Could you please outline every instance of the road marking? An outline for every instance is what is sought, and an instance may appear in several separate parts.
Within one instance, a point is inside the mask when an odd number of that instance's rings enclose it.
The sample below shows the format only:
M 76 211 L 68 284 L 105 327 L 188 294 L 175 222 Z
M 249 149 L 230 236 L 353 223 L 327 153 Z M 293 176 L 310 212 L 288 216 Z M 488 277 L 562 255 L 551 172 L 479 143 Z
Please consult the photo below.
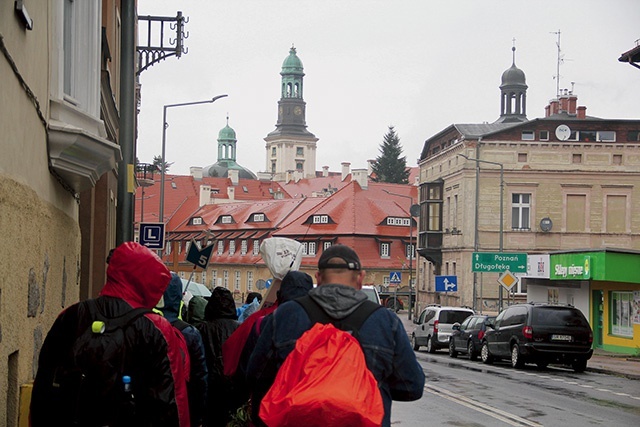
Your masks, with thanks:
M 446 399 L 463 406 L 492 417 L 505 423 L 514 426 L 521 426 L 542 427 L 542 424 L 537 423 L 499 409 L 491 407 L 489 407 L 485 404 L 466 397 L 452 392 L 445 389 L 435 387 L 425 383 L 424 391 Z

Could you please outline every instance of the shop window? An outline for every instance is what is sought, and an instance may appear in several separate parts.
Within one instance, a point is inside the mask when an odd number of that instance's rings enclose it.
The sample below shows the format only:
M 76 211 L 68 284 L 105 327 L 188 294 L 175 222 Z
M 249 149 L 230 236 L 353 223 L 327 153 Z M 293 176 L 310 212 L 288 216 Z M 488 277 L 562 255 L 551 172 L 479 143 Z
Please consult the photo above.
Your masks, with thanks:
M 633 325 L 632 306 L 634 302 L 633 297 L 633 292 L 623 292 L 613 291 L 611 294 L 611 317 L 610 321 L 611 327 L 611 334 L 626 337 L 633 337 Z

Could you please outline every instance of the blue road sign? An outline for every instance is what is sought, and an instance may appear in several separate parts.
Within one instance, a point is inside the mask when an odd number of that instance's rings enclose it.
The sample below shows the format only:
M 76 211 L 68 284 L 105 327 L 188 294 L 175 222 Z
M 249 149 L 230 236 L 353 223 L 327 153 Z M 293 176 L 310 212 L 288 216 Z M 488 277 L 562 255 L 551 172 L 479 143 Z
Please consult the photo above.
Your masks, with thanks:
M 140 223 L 139 236 L 139 243 L 144 246 L 150 249 L 164 249 L 165 241 L 165 223 Z
M 435 276 L 435 292 L 457 292 L 457 276 Z
M 390 283 L 393 284 L 400 284 L 401 282 L 401 272 L 395 271 L 391 272 L 390 273 Z

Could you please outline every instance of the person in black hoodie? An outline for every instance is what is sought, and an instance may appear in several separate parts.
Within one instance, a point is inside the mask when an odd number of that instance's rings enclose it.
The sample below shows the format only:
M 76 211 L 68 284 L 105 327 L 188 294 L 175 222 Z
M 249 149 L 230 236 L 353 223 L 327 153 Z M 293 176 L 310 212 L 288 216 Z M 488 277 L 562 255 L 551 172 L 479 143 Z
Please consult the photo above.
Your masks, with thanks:
M 225 427 L 230 419 L 230 411 L 238 407 L 237 394 L 232 380 L 224 375 L 222 356 L 222 345 L 226 340 L 236 329 L 238 325 L 235 303 L 232 294 L 228 289 L 221 287 L 215 287 L 205 309 L 205 321 L 197 326 L 203 339 L 208 370 L 208 394 L 203 425 L 207 427 Z
M 189 403 L 191 426 L 196 427 L 202 425 L 207 392 L 207 380 L 208 374 L 204 347 L 201 334 L 196 328 L 183 320 L 181 315 L 183 306 L 183 286 L 181 278 L 175 273 L 171 271 L 171 279 L 160 302 L 156 308 L 160 310 L 168 321 L 181 332 L 185 339 L 190 357 L 190 377 L 187 384 Z

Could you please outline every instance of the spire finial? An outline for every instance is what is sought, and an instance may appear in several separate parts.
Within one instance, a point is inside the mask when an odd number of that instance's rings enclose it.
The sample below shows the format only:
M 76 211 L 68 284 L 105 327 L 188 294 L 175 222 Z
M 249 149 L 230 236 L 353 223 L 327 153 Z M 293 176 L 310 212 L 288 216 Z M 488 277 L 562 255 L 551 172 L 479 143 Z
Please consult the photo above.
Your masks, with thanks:
M 513 44 L 512 49 L 512 53 L 513 59 L 512 57 L 513 65 L 515 65 L 515 55 L 516 49 L 515 44 L 516 40 L 514 37 L 512 40 Z
M 228 127 L 229 123 L 229 114 L 227 111 L 226 120 L 226 124 Z

